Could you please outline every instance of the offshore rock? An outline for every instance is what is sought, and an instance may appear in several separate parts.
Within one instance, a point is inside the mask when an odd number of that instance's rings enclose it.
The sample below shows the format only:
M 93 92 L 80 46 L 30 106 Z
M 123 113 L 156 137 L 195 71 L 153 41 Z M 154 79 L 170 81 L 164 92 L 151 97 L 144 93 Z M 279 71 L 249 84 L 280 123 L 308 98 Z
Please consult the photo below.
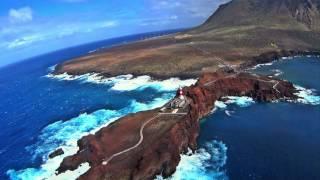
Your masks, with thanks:
M 62 148 L 60 148 L 58 149 L 53 152 L 49 154 L 49 158 L 52 159 L 53 158 L 64 154 L 64 152 Z

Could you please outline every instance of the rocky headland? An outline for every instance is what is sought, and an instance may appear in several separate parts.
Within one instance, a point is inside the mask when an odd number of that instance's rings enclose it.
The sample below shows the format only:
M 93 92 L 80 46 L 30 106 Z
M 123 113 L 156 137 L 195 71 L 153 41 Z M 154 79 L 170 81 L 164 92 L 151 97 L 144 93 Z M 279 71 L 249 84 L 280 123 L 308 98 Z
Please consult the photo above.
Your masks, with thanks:
M 188 149 L 197 150 L 197 138 L 199 134 L 199 121 L 211 112 L 217 100 L 223 100 L 229 96 L 248 96 L 259 102 L 269 102 L 281 99 L 295 100 L 297 91 L 292 83 L 283 80 L 247 73 L 244 70 L 257 64 L 266 63 L 284 57 L 300 55 L 319 55 L 320 45 L 320 0 L 233 0 L 223 5 L 201 26 L 176 34 L 154 38 L 101 50 L 57 65 L 54 72 L 56 74 L 67 73 L 71 75 L 77 75 L 89 73 L 98 73 L 108 77 L 126 74 L 141 75 L 149 75 L 156 78 L 167 78 L 174 77 L 187 78 L 191 77 L 200 79 L 195 85 L 183 88 L 184 94 L 190 103 L 184 113 L 178 114 L 163 114 L 157 109 L 128 115 L 103 128 L 93 135 L 86 136 L 78 141 L 79 151 L 75 154 L 65 158 L 56 173 L 62 173 L 68 170 L 75 170 L 83 163 L 88 162 L 91 168 L 78 179 L 151 179 L 160 174 L 167 177 L 174 173 L 180 159 L 180 154 L 188 151 Z
M 199 134 L 199 121 L 211 112 L 217 100 L 222 100 L 226 97 L 231 96 L 248 96 L 259 102 L 268 102 L 281 99 L 297 99 L 295 93 L 297 92 L 292 83 L 285 81 L 252 74 L 236 72 L 232 70 L 220 70 L 214 73 L 207 73 L 203 74 L 195 85 L 183 88 L 184 93 L 190 103 L 186 110 L 186 114 L 161 114 L 159 110 L 160 108 L 148 111 L 128 115 L 103 128 L 93 135 L 89 135 L 84 137 L 78 141 L 79 151 L 74 155 L 65 158 L 58 169 L 58 173 L 76 169 L 83 163 L 88 162 L 91 168 L 86 173 L 79 177 L 79 179 L 151 179 L 160 174 L 167 178 L 173 173 L 180 160 L 180 154 L 189 151 L 187 149 L 196 150 L 197 146 L 197 138 Z

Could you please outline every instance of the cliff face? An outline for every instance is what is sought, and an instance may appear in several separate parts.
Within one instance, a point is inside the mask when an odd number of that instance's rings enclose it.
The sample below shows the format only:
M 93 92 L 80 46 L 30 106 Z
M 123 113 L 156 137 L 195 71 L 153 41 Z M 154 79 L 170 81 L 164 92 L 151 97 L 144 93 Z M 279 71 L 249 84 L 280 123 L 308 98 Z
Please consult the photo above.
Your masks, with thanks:
M 225 96 L 248 96 L 253 98 L 258 101 L 268 102 L 276 99 L 285 98 L 296 99 L 294 94 L 296 91 L 291 83 L 266 77 L 261 77 L 244 73 L 238 73 L 231 71 L 219 71 L 215 73 L 207 73 L 203 75 L 195 85 L 183 89 L 190 102 L 186 115 L 161 115 L 158 109 L 129 115 L 98 131 L 96 134 L 87 136 L 78 141 L 79 149 L 78 153 L 72 156 L 65 158 L 58 169 L 59 173 L 69 170 L 75 170 L 82 162 L 88 162 L 92 168 L 78 179 L 152 179 L 158 174 L 165 176 L 170 176 L 174 171 L 180 160 L 180 154 L 186 152 L 189 147 L 194 151 L 197 147 L 197 139 L 199 132 L 199 120 L 203 117 L 209 114 L 214 106 L 215 101 L 220 99 Z M 142 131 L 143 139 L 139 145 L 130 150 L 115 156 L 114 155 L 131 147 L 141 140 L 141 128 L 144 127 Z
M 234 0 L 230 2 L 221 6 L 199 29 L 205 29 L 209 31 L 215 28 L 228 27 L 244 26 L 253 25 L 262 27 L 267 28 L 276 28 L 302 30 L 319 30 L 320 26 L 320 0 Z
M 196 85 L 182 89 L 190 101 L 186 114 L 179 115 L 175 114 L 166 115 L 159 113 L 159 109 L 129 115 L 102 129 L 95 134 L 84 137 L 78 141 L 79 151 L 75 155 L 65 158 L 58 169 L 59 173 L 77 168 L 81 163 L 88 162 L 92 168 L 78 179 L 153 179 L 158 173 L 168 177 L 173 173 L 180 160 L 180 154 L 186 152 L 188 148 L 195 150 L 197 146 L 197 139 L 199 132 L 199 120 L 210 113 L 216 101 L 226 96 L 248 96 L 258 101 L 267 102 L 279 99 L 296 99 L 295 93 L 296 91 L 291 83 L 285 81 L 238 72 L 229 69 L 219 70 L 221 66 L 240 69 L 260 63 L 265 63 L 280 57 L 302 54 L 318 54 L 320 49 L 319 6 L 319 0 L 234 0 L 222 6 L 201 26 L 188 31 L 173 35 L 146 40 L 104 50 L 60 64 L 56 68 L 55 73 L 82 74 L 92 72 L 100 73 L 106 76 L 113 76 L 125 74 L 143 75 L 147 74 L 155 77 L 166 78 L 174 76 L 181 77 L 196 77 L 201 76 Z

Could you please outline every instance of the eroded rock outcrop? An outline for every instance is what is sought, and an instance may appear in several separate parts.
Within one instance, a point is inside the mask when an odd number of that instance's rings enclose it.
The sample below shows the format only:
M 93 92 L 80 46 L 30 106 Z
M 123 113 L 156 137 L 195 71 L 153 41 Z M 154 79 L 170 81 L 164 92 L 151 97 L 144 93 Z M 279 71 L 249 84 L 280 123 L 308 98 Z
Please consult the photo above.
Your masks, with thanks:
M 65 158 L 58 169 L 58 173 L 76 169 L 81 163 L 88 162 L 91 167 L 86 173 L 79 177 L 79 179 L 153 179 L 156 175 L 161 174 L 166 177 L 171 175 L 175 170 L 180 160 L 180 154 L 185 152 L 189 149 L 196 150 L 197 146 L 197 139 L 200 130 L 199 125 L 199 120 L 210 113 L 214 106 L 215 101 L 227 96 L 248 96 L 258 101 L 267 102 L 284 98 L 296 99 L 294 86 L 289 82 L 255 75 L 246 73 L 238 73 L 231 70 L 226 70 L 213 73 L 207 73 L 202 75 L 197 83 L 193 86 L 182 89 L 190 102 L 186 115 L 163 115 L 159 114 L 159 109 L 152 110 L 129 115 L 100 130 L 96 134 L 83 137 L 78 141 L 79 151 L 75 155 Z M 140 141 L 142 142 L 136 147 L 119 155 L 113 156 L 120 152 L 135 146 Z

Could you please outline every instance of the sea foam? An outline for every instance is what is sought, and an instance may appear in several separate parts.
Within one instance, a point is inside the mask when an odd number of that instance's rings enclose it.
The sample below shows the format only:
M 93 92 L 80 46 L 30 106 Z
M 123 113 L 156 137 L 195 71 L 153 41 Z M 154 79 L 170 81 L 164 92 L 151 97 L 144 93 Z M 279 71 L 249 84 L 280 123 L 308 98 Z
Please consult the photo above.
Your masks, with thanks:
M 228 96 L 225 98 L 228 100 L 224 103 L 229 104 L 235 104 L 241 107 L 247 107 L 255 103 L 255 102 L 251 97 L 243 96 L 240 97 L 236 96 Z
M 295 84 L 295 88 L 299 91 L 298 92 L 294 94 L 300 97 L 296 100 L 299 102 L 305 104 L 315 105 L 319 105 L 320 103 L 320 96 L 317 96 L 314 91 L 314 90 L 304 88 L 300 86 L 296 85 Z
M 272 61 L 272 62 L 260 64 L 258 64 L 248 69 L 254 70 L 261 67 L 265 66 L 269 66 L 274 65 L 272 64 L 276 61 Z
M 119 91 L 123 91 L 142 90 L 148 88 L 152 88 L 158 91 L 174 91 L 180 87 L 189 86 L 196 83 L 197 80 L 195 79 L 180 80 L 179 78 L 172 78 L 165 80 L 159 81 L 161 80 L 155 80 L 148 76 L 147 75 L 134 77 L 134 76 L 130 74 L 126 75 L 122 75 L 115 77 L 110 78 L 106 78 L 96 73 L 90 73 L 82 75 L 75 75 L 77 76 L 66 74 L 68 73 L 58 74 L 59 75 L 50 74 L 46 75 L 46 77 L 58 80 L 71 81 L 77 80 L 83 83 L 88 83 L 103 84 L 110 85 L 112 90 Z
M 274 72 L 273 77 L 277 77 L 283 74 L 285 72 L 280 71 L 282 70 L 276 69 L 274 69 L 270 71 Z
M 218 109 L 224 109 L 225 111 L 228 116 L 231 116 L 231 113 L 235 113 L 232 111 L 225 110 L 226 109 L 229 107 L 227 106 L 232 104 L 242 107 L 247 107 L 255 103 L 255 102 L 252 98 L 245 96 L 228 96 L 221 98 L 223 100 L 219 101 L 215 101 L 215 106 L 211 113 L 213 113 Z
M 74 171 L 67 172 L 58 176 L 55 175 L 55 170 L 58 168 L 64 157 L 74 154 L 78 151 L 77 140 L 86 135 L 92 134 L 116 120 L 128 114 L 160 107 L 170 100 L 175 95 L 175 91 L 179 86 L 190 85 L 196 81 L 194 80 L 187 80 L 171 79 L 163 81 L 154 81 L 150 78 L 146 76 L 138 77 L 135 78 L 130 75 L 121 76 L 106 79 L 96 74 L 77 76 L 63 75 L 49 75 L 47 77 L 62 80 L 76 80 L 82 83 L 110 83 L 113 90 L 126 91 L 139 90 L 145 88 L 155 88 L 159 91 L 162 91 L 161 95 L 153 99 L 153 101 L 147 103 L 139 102 L 134 99 L 130 100 L 131 104 L 126 107 L 117 111 L 105 109 L 98 110 L 89 114 L 85 113 L 78 116 L 67 121 L 58 121 L 49 125 L 42 130 L 39 136 L 36 144 L 27 147 L 27 150 L 32 153 L 34 159 L 41 157 L 43 161 L 40 167 L 34 168 L 28 168 L 20 170 L 16 170 L 12 169 L 7 171 L 8 176 L 12 179 L 65 179 L 64 177 L 75 177 L 67 179 L 74 179 L 87 171 L 90 167 L 86 164 L 85 164 Z M 48 154 L 58 148 L 62 148 L 65 153 L 52 159 L 48 159 Z M 127 89 L 124 84 L 128 85 Z M 170 87 L 164 87 L 168 85 Z
M 226 172 L 224 168 L 227 160 L 227 147 L 224 143 L 219 141 L 214 140 L 206 143 L 204 147 L 199 149 L 194 153 L 190 151 L 186 154 L 181 154 L 181 160 L 178 165 L 175 173 L 170 177 L 166 179 L 169 180 L 224 180 L 228 179 Z M 162 176 L 158 175 L 156 179 L 159 180 L 163 180 Z
M 33 153 L 34 158 L 38 157 L 42 157 L 44 163 L 38 168 L 29 168 L 17 171 L 15 170 L 9 170 L 7 173 L 11 179 L 45 179 L 50 178 L 59 179 L 61 176 L 55 176 L 55 170 L 58 168 L 64 157 L 74 154 L 78 151 L 77 140 L 86 135 L 94 133 L 119 118 L 126 115 L 126 114 L 155 108 L 163 105 L 173 97 L 172 93 L 166 93 L 161 97 L 155 98 L 153 101 L 146 104 L 132 100 L 129 106 L 119 110 L 120 111 L 106 110 L 104 109 L 96 111 L 90 114 L 85 113 L 78 116 L 67 121 L 58 121 L 45 127 L 41 132 L 41 134 L 38 138 L 38 142 L 34 145 L 27 147 L 27 149 Z M 48 159 L 47 155 L 58 148 L 62 148 L 65 153 L 52 159 Z M 79 170 L 66 173 L 69 175 L 73 173 L 81 176 L 81 172 L 85 173 L 84 169 L 88 170 L 87 166 L 83 166 Z

